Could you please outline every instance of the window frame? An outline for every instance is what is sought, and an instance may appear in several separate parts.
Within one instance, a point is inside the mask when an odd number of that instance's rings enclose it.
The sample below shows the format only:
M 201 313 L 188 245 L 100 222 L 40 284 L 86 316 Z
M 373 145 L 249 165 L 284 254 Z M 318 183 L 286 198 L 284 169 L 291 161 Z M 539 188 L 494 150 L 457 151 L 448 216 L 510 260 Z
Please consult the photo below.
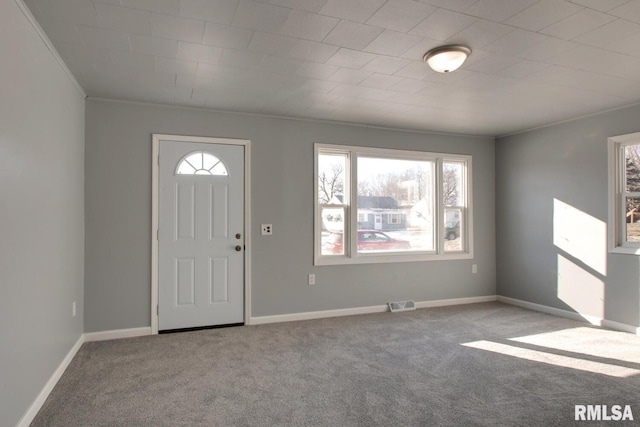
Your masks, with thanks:
M 640 242 L 626 242 L 626 213 L 625 202 L 627 197 L 640 197 L 640 192 L 627 193 L 626 188 L 626 164 L 625 147 L 632 145 L 640 145 L 640 132 L 630 134 L 620 135 L 608 138 L 609 170 L 609 221 L 608 228 L 609 252 L 616 253 L 634 255 L 640 255 Z
M 443 154 L 444 157 L 439 161 L 438 170 L 440 181 L 438 185 L 438 189 L 441 193 L 437 196 L 441 203 L 440 210 L 441 219 L 440 230 L 442 238 L 438 240 L 439 248 L 442 252 L 450 254 L 454 253 L 465 253 L 466 244 L 463 240 L 462 250 L 446 250 L 446 210 L 459 210 L 462 217 L 459 223 L 459 234 L 468 234 L 467 227 L 469 222 L 467 218 L 469 214 L 470 197 L 467 192 L 470 191 L 471 176 L 470 159 L 468 162 L 461 160 L 461 156 Z M 444 163 L 462 163 L 461 179 L 463 187 L 460 199 L 463 203 L 462 205 L 446 205 L 443 199 L 444 169 Z
M 472 155 L 380 148 L 314 143 L 314 229 L 313 233 L 314 251 L 314 265 L 332 265 L 427 261 L 472 259 L 474 255 L 473 232 L 473 192 Z M 430 251 L 393 252 L 379 253 L 358 253 L 357 248 L 358 217 L 357 202 L 357 161 L 359 157 L 390 158 L 404 160 L 433 162 L 434 182 L 434 217 L 435 225 L 433 231 L 435 237 L 434 250 Z M 318 192 L 319 178 L 319 158 L 320 154 L 341 154 L 347 157 L 344 183 L 345 193 L 343 204 L 345 210 L 343 242 L 344 253 L 340 255 L 322 255 L 322 220 L 321 209 L 328 206 L 319 202 Z M 461 209 L 462 216 L 459 229 L 464 230 L 461 251 L 445 251 L 445 206 L 443 198 L 443 163 L 448 161 L 460 162 L 464 164 L 462 177 L 464 188 L 462 202 L 467 206 L 455 206 Z

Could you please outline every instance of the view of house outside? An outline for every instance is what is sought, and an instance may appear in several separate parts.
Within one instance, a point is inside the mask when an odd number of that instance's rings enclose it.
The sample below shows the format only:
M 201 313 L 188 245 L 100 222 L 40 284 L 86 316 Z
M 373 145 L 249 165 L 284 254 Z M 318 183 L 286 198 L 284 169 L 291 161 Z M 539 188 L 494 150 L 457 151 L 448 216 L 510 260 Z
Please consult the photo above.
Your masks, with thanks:
M 436 210 L 435 195 L 435 175 L 436 165 L 434 161 L 397 159 L 370 157 L 357 157 L 357 202 L 358 252 L 380 252 L 435 251 L 437 247 L 435 227 Z M 322 255 L 344 255 L 344 248 L 334 242 L 341 240 L 347 211 L 345 204 L 351 199 L 347 193 L 350 188 L 345 188 L 347 163 L 347 158 L 340 154 L 321 154 L 318 158 L 318 195 L 322 221 Z M 443 167 L 443 187 L 445 251 L 463 251 L 461 235 L 463 197 L 462 190 L 464 162 L 444 162 Z

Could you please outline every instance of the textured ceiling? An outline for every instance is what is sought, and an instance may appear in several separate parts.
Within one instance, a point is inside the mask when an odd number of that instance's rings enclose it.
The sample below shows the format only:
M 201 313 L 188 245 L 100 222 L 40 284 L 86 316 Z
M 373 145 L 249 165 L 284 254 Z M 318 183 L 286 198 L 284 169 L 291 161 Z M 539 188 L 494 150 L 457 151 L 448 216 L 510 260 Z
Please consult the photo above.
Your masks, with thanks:
M 640 102 L 640 0 L 606 0 L 261 0 L 24 0 L 88 96 L 200 107 L 222 110 L 330 120 L 401 128 L 497 136 L 599 111 Z M 432 72 L 421 58 L 431 47 L 458 42 L 470 46 L 474 52 L 460 70 L 446 75 Z

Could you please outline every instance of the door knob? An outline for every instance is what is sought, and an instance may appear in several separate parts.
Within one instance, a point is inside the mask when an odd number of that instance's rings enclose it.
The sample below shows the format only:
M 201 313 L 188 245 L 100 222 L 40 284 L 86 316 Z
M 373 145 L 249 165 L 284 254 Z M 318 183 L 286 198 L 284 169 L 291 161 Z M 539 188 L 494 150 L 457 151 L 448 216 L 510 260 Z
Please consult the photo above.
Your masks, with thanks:
M 235 236 L 236 239 L 241 239 L 242 235 L 241 237 L 241 233 L 237 233 Z
M 237 251 L 241 251 L 242 249 L 243 248 L 239 245 L 237 245 L 236 247 L 235 245 L 235 250 Z

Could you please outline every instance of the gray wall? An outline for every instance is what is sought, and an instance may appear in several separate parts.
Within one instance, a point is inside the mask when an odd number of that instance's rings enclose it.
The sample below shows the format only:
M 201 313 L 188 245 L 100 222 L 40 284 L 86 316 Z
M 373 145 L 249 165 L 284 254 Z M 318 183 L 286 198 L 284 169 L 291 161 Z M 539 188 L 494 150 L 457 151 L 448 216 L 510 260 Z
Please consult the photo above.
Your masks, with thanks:
M 160 133 L 251 139 L 252 143 L 252 188 L 251 203 L 253 244 L 252 251 L 252 316 L 260 316 L 376 305 L 399 299 L 431 300 L 489 295 L 495 295 L 494 160 L 494 141 L 490 138 L 463 137 L 384 130 L 353 126 L 291 120 L 97 100 L 87 100 L 86 119 L 86 221 L 85 332 L 150 326 L 150 304 L 151 134 Z M 313 146 L 314 142 L 358 145 L 468 154 L 473 155 L 475 227 L 475 260 L 313 267 Z M 260 236 L 260 223 L 273 223 L 274 236 Z M 306 285 L 308 273 L 316 273 L 317 285 Z M 471 263 L 478 263 L 478 274 L 471 274 Z
M 587 300 L 593 297 L 583 286 L 594 279 L 604 283 L 604 318 L 636 326 L 640 324 L 640 265 L 638 256 L 614 254 L 605 255 L 607 268 L 604 274 L 571 253 L 553 245 L 553 227 L 554 199 L 560 200 L 606 224 L 608 213 L 608 168 L 607 137 L 640 131 L 640 107 L 631 107 L 496 140 L 496 205 L 498 294 L 530 302 L 581 313 L 579 305 L 569 303 L 558 297 L 558 285 L 563 279 L 557 271 L 560 257 L 573 263 L 575 293 Z M 584 233 L 594 233 L 593 229 L 585 229 Z
M 0 123 L 0 359 L 0 426 L 16 426 L 83 331 L 83 293 L 84 197 L 83 181 L 84 161 L 84 102 L 80 92 L 73 85 L 14 1 L 2 1 L 0 7 Z M 71 314 L 72 301 L 77 301 L 77 315 L 74 319 Z

